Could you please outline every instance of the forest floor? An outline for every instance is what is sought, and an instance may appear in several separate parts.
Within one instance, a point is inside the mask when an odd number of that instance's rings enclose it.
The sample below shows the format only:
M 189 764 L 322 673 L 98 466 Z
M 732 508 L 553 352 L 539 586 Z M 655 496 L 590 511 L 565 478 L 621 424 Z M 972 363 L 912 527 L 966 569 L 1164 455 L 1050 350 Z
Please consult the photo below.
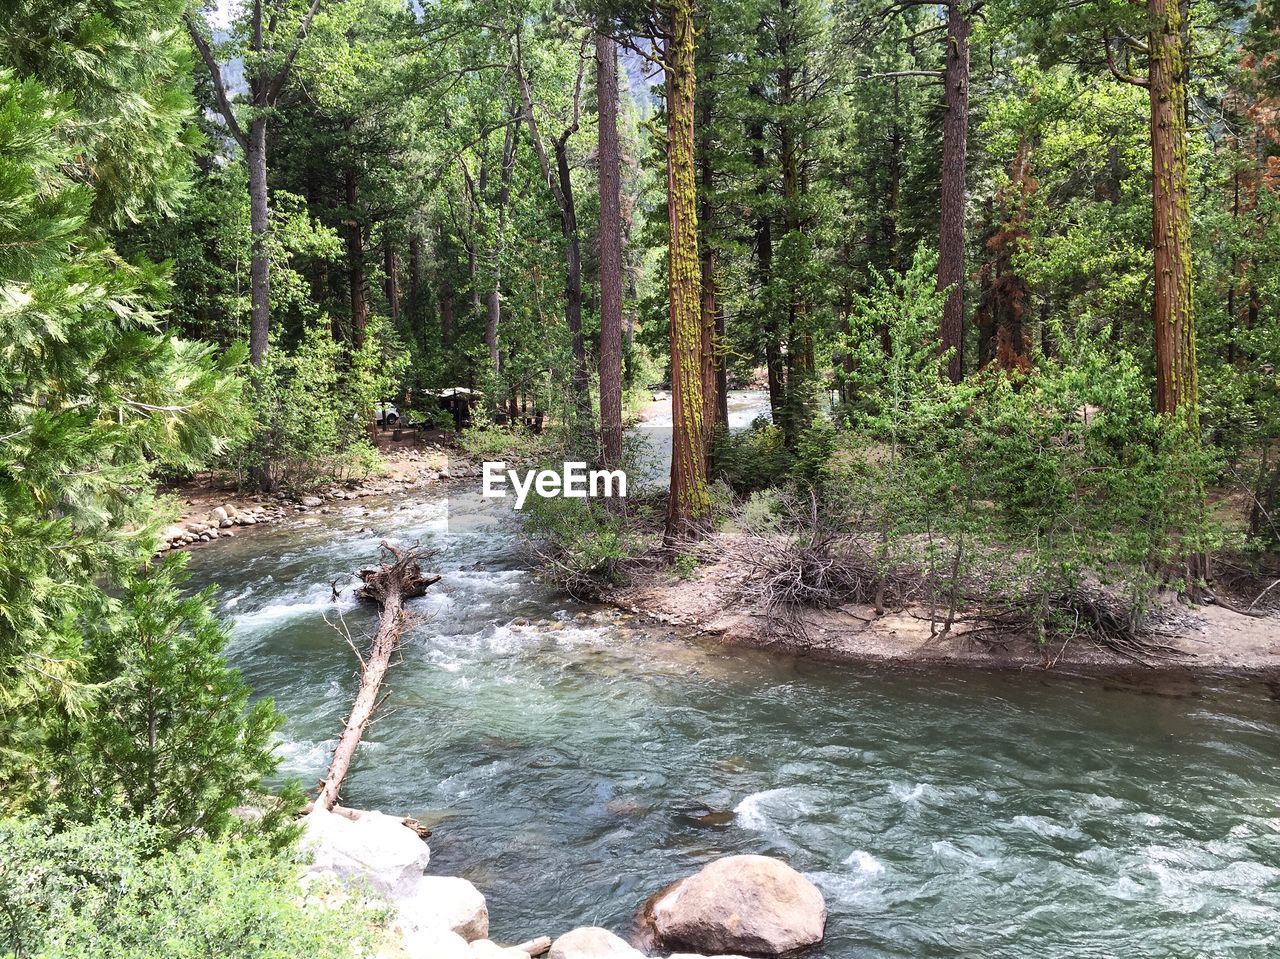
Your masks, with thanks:
M 769 620 L 740 565 L 732 561 L 735 533 L 717 533 L 700 555 L 723 557 L 717 561 L 703 562 L 684 578 L 657 566 L 634 574 L 630 584 L 604 596 L 606 603 L 669 625 L 693 629 L 729 644 L 773 650 L 839 662 L 894 665 L 949 666 L 1002 670 L 1034 668 L 1107 675 L 1137 671 L 1280 677 L 1280 617 L 1246 615 L 1218 605 L 1177 606 L 1175 635 L 1159 638 L 1177 652 L 1147 657 L 1143 664 L 1083 637 L 1041 645 L 1032 637 L 1003 635 L 993 642 L 990 633 L 970 633 L 973 627 L 959 620 L 947 634 L 931 626 L 928 609 L 910 607 L 877 615 L 873 606 L 851 604 L 839 608 L 805 611 L 792 628 L 780 629 Z

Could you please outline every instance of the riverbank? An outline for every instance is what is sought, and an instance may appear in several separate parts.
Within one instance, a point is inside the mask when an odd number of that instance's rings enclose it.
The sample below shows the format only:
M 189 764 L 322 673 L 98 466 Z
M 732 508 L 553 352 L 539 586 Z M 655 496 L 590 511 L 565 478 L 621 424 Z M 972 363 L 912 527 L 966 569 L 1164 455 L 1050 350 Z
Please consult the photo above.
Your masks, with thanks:
M 199 547 L 219 539 L 243 535 L 277 521 L 306 514 L 322 516 L 344 508 L 349 501 L 381 496 L 402 496 L 423 492 L 436 483 L 445 482 L 460 471 L 457 462 L 450 466 L 450 457 L 457 455 L 446 434 L 437 434 L 422 444 L 393 441 L 391 432 L 379 431 L 379 465 L 371 474 L 345 482 L 325 485 L 307 493 L 281 492 L 270 494 L 249 494 L 241 491 L 228 475 L 203 472 L 184 482 L 161 488 L 160 493 L 178 504 L 178 518 L 162 531 L 158 556 L 173 550 Z
M 1170 606 L 1173 632 L 1158 639 L 1172 650 L 1137 661 L 1084 638 L 1042 645 L 1028 637 L 1004 634 L 997 637 L 959 621 L 945 634 L 924 608 L 909 607 L 877 614 L 873 605 L 850 604 L 836 609 L 813 609 L 800 614 L 789 628 L 780 629 L 764 610 L 759 594 L 752 591 L 742 565 L 733 562 L 737 533 L 714 533 L 698 552 L 704 560 L 681 576 L 660 565 L 635 569 L 628 585 L 607 592 L 600 597 L 604 603 L 662 624 L 692 630 L 731 645 L 800 655 L 831 662 L 874 665 L 970 668 L 990 670 L 1050 669 L 1083 674 L 1108 675 L 1138 671 L 1280 678 L 1280 617 L 1245 615 L 1222 606 Z

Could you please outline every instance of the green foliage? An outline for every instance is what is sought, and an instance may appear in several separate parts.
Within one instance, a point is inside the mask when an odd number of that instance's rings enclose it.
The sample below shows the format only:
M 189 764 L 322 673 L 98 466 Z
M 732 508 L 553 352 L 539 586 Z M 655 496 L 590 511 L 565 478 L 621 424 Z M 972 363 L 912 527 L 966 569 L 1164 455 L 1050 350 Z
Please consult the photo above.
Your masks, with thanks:
M 1216 459 L 1178 419 L 1158 416 L 1152 409 L 1150 382 L 1134 355 L 1084 335 L 1066 343 L 1058 358 L 1043 358 L 1029 376 L 994 373 L 955 385 L 937 375 L 938 354 L 924 333 L 937 295 L 928 278 L 928 258 L 920 256 L 905 276 L 883 279 L 860 304 L 854 330 L 887 323 L 889 351 L 862 349 L 851 377 L 858 385 L 837 450 L 827 466 L 829 499 L 861 528 L 875 533 L 880 562 L 918 566 L 945 594 L 963 578 L 979 577 L 993 589 L 1060 597 L 1091 581 L 1114 587 L 1141 608 L 1151 587 L 1168 580 L 1181 581 L 1180 558 L 1218 546 L 1221 537 L 1205 511 L 1202 495 Z
M 152 569 L 128 577 L 117 613 L 90 633 L 85 680 L 94 686 L 92 710 L 81 720 L 65 724 L 51 745 L 56 767 L 56 786 L 50 790 L 59 811 L 72 820 L 91 821 L 120 812 L 146 820 L 173 835 L 220 835 L 235 823 L 228 811 L 261 788 L 261 780 L 277 767 L 272 735 L 284 719 L 266 699 L 249 706 L 250 689 L 222 657 L 229 633 L 211 611 L 212 590 L 183 596 L 186 556 L 178 553 Z
M 256 387 L 251 398 L 254 427 L 250 441 L 239 450 L 236 461 L 243 476 L 262 475 L 267 488 L 297 492 L 367 474 L 377 461 L 369 438 L 377 403 L 392 394 L 406 360 L 385 325 L 376 317 L 371 321 L 364 346 L 353 354 L 332 338 L 327 324 L 310 325 L 296 349 L 288 352 L 277 343 L 255 375 Z
M 105 617 L 113 604 L 101 587 L 124 574 L 151 552 L 156 518 L 149 480 L 158 469 L 191 469 L 219 454 L 243 429 L 242 382 L 236 375 L 244 350 L 222 352 L 159 334 L 155 306 L 164 296 L 164 273 L 151 263 L 123 261 L 91 221 L 94 190 L 67 175 L 85 162 L 70 98 L 0 68 L 0 284 L 0 438 L 0 749 L 0 783 L 19 777 L 51 709 L 78 715 L 83 707 L 81 655 L 84 623 Z
M 745 431 L 734 432 L 718 431 L 712 446 L 712 475 L 723 479 L 736 494 L 747 494 L 774 486 L 783 480 L 791 467 L 792 457 L 786 448 L 782 429 L 763 419 L 758 419 Z
M 525 535 L 536 543 L 544 574 L 577 595 L 589 598 L 603 585 L 618 585 L 625 581 L 625 564 L 644 550 L 646 542 L 624 515 L 610 510 L 603 500 L 531 496 L 525 503 Z
M 189 842 L 169 849 L 164 831 L 137 819 L 108 819 L 59 831 L 39 819 L 0 820 L 0 946 L 0 955 L 19 959 L 204 959 L 211 955 L 232 959 L 298 959 L 305 956 L 355 957 L 371 954 L 383 915 L 377 910 L 346 898 L 327 903 L 320 896 L 300 897 L 293 854 L 245 837 Z

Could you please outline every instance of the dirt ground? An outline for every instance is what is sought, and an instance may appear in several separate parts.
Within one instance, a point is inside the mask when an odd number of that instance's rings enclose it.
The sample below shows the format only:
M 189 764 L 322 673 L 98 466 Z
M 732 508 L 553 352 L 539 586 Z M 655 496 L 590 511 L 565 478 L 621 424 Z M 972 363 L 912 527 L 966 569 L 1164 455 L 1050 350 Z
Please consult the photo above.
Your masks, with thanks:
M 801 635 L 771 630 L 759 604 L 753 602 L 750 586 L 730 562 L 722 560 L 698 565 L 686 579 L 664 569 L 648 570 L 606 598 L 610 604 L 669 625 L 691 628 L 734 645 L 773 649 L 832 661 L 926 666 L 953 665 L 990 669 L 1053 668 L 1071 672 L 1109 674 L 1135 670 L 1280 676 L 1280 618 L 1245 615 L 1220 606 L 1179 606 L 1181 626 L 1174 637 L 1160 638 L 1179 652 L 1141 664 L 1081 637 L 1062 644 L 1042 646 L 1031 639 L 1011 637 L 995 643 L 966 634 L 969 627 L 959 622 L 948 635 L 934 635 L 926 610 L 909 608 L 877 616 L 873 607 L 856 605 L 808 613 Z M 704 554 L 729 553 L 712 547 Z

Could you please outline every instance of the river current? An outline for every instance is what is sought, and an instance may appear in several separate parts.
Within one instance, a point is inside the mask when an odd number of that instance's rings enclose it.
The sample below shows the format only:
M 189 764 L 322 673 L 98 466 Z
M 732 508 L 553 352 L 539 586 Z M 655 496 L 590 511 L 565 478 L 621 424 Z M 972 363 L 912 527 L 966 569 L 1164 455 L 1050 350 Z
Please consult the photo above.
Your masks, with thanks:
M 365 501 L 329 516 L 293 521 L 197 550 L 191 564 L 198 585 L 219 584 L 219 606 L 234 631 L 228 654 L 260 695 L 271 696 L 289 719 L 281 735 L 282 775 L 313 783 L 322 775 L 355 686 L 353 655 L 332 624 L 367 633 L 375 615 L 355 603 L 350 572 L 376 560 L 379 538 L 430 544 L 443 579 L 412 607 L 422 617 L 390 674 L 391 698 L 368 732 L 342 792 L 345 804 L 415 816 L 432 827 L 432 872 L 469 877 L 488 896 L 494 939 L 517 941 L 593 923 L 620 930 L 648 894 L 717 856 L 748 851 L 780 856 L 808 875 L 826 894 L 830 915 L 822 957 L 868 957 L 1273 957 L 1280 952 L 1280 704 L 1262 684 L 1143 684 L 1073 680 L 1036 673 L 1005 675 L 844 668 L 718 646 L 705 640 L 634 625 L 614 612 L 580 605 L 541 584 L 520 560 L 512 531 L 498 524 L 461 522 L 438 497 L 401 502 Z

